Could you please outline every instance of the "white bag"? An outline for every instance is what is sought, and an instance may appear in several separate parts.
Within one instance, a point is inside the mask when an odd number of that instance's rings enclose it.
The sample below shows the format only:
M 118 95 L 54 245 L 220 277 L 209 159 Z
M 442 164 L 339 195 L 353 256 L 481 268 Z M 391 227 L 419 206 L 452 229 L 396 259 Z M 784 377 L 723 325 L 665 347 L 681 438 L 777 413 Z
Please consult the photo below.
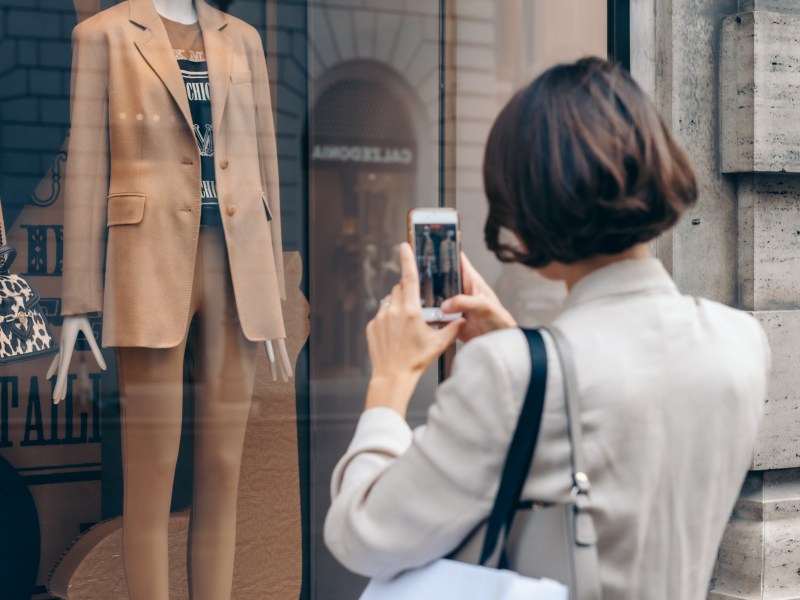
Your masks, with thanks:
M 495 569 L 446 559 L 440 559 L 425 567 L 403 573 L 394 579 L 387 581 L 372 580 L 362 595 L 360 600 L 568 600 L 569 592 L 565 585 L 546 579 L 534 579 L 522 576 L 512 571 Z

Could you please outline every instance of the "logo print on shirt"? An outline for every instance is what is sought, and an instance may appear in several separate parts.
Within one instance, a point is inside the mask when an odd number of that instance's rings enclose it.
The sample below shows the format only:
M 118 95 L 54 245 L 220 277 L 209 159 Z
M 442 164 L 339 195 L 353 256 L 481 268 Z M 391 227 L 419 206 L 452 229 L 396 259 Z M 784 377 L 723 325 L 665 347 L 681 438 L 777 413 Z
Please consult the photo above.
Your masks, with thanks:
M 201 157 L 214 157 L 213 133 L 212 124 L 205 124 L 205 133 L 202 133 L 198 124 L 194 124 L 193 128 L 199 147 Z
M 214 180 L 203 180 L 201 183 L 201 198 L 204 199 L 216 198 L 217 196 L 216 186 Z

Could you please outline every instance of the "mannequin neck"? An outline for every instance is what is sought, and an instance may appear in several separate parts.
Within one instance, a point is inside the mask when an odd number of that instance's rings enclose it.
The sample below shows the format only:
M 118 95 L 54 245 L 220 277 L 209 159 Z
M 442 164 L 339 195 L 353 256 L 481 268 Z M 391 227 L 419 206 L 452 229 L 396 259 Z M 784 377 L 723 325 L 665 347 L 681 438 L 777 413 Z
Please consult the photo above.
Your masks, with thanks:
M 152 0 L 155 8 L 159 15 L 169 20 L 184 24 L 192 24 L 198 21 L 198 17 L 193 0 Z

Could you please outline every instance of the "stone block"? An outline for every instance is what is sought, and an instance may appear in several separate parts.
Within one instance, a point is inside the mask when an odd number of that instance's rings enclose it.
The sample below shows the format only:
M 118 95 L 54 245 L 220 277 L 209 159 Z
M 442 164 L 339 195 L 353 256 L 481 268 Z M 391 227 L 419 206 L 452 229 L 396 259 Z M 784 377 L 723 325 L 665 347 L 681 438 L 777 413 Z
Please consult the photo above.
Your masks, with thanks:
M 0 99 L 11 98 L 18 97 L 26 92 L 26 71 L 22 69 L 13 69 L 0 76 Z M 0 46 L 1 51 L 3 46 Z M 1 63 L 3 58 L 0 58 Z
M 7 29 L 16 37 L 47 38 L 59 38 L 61 35 L 61 15 L 58 13 L 47 12 L 41 13 L 34 10 L 9 10 L 7 18 Z
M 31 103 L 39 106 L 39 118 L 42 123 L 57 125 L 69 126 L 69 98 L 37 98 L 37 101 Z
M 800 469 L 788 469 L 774 471 L 752 472 L 748 475 L 721 544 L 717 563 L 708 600 L 780 600 L 796 599 L 800 581 L 798 566 L 796 539 L 800 531 Z
M 351 10 L 328 8 L 327 13 L 332 32 L 334 36 L 334 42 L 338 50 L 338 55 L 342 61 L 350 60 L 356 57 L 356 52 L 354 40 L 352 12 Z
M 721 170 L 726 173 L 739 172 L 800 172 L 800 121 L 796 118 L 800 107 L 800 48 L 796 41 L 800 33 L 800 14 L 785 14 L 756 11 L 729 16 L 723 20 L 721 36 L 719 84 L 720 134 L 720 150 Z
M 61 72 L 54 70 L 35 69 L 31 71 L 29 75 L 30 89 L 31 94 L 39 96 L 66 96 L 69 92 L 69 81 L 64 86 L 64 81 L 62 81 Z
M 787 310 L 800 309 L 800 178 L 791 174 L 775 175 L 756 174 L 751 176 L 740 176 L 738 187 L 738 241 L 739 303 L 741 307 L 751 310 Z
M 458 22 L 456 29 L 456 35 L 457 43 L 461 44 L 482 45 L 493 47 L 496 42 L 496 31 L 495 24 L 491 22 L 471 21 L 463 20 Z
M 493 2 L 485 0 L 458 0 L 455 5 L 455 13 L 458 18 L 476 19 L 481 21 L 493 19 L 495 14 L 495 7 Z
M 410 14 L 431 15 L 438 16 L 440 7 L 439 2 L 434 2 L 430 0 L 405 0 L 405 11 Z
M 739 0 L 739 12 L 750 12 L 757 11 L 783 13 L 800 13 L 800 4 L 792 0 Z
M 439 57 L 439 47 L 435 42 L 428 41 L 420 43 L 416 56 L 409 64 L 404 73 L 405 78 L 412 87 L 419 88 L 427 81 L 429 76 L 434 72 L 438 77 L 438 65 L 434 57 Z M 434 96 L 437 101 L 439 89 L 437 76 L 437 80 L 433 87 L 426 90 L 418 89 L 421 98 L 430 99 Z
M 375 34 L 376 45 L 374 58 L 381 61 L 389 63 L 391 60 L 397 36 L 401 26 L 402 16 L 396 13 L 386 12 L 378 13 Z
M 492 71 L 496 70 L 496 60 L 494 47 L 486 46 L 468 46 L 460 43 L 456 48 L 456 61 L 459 67 L 463 67 L 468 69 Z
M 457 99 L 456 108 L 456 116 L 457 122 L 461 119 L 472 119 L 492 121 L 497 113 L 498 107 L 494 98 L 484 96 L 463 94 Z
M 491 126 L 488 121 L 483 122 L 475 121 L 457 122 L 456 129 L 456 136 L 459 145 L 477 145 L 484 151 Z
M 439 69 L 433 66 L 424 77 L 424 78 L 418 81 L 412 80 L 410 73 L 408 77 L 410 82 L 415 88 L 421 102 L 426 103 L 439 99 Z
M 316 7 L 309 7 L 308 17 L 309 21 L 308 25 L 309 57 L 313 54 L 310 75 L 312 80 L 323 72 L 327 68 L 341 60 L 338 50 L 334 42 L 334 35 L 327 18 L 325 8 Z
M 27 67 L 34 67 L 38 66 L 38 45 L 36 40 L 17 40 L 17 50 L 18 64 Z
M 493 87 L 492 89 L 494 74 L 486 71 L 479 71 L 460 69 L 457 74 L 456 81 L 459 94 L 468 93 L 482 95 L 492 95 Z
M 5 120 L 11 123 L 37 123 L 39 119 L 38 110 L 39 103 L 38 99 L 26 96 L 9 100 L 0 101 L 0 112 Z
M 353 19 L 355 31 L 355 40 L 356 52 L 359 57 L 367 59 L 373 58 L 375 54 L 375 40 L 374 38 L 377 13 L 371 10 L 362 10 L 353 12 Z
M 418 15 L 406 14 L 403 19 L 401 28 L 398 33 L 392 57 L 392 66 L 400 73 L 405 73 L 413 61 L 417 60 L 421 60 L 432 65 L 438 65 L 438 51 L 432 55 L 421 55 L 417 52 L 422 41 L 424 18 Z
M 67 70 L 71 69 L 72 56 L 71 43 L 68 41 L 42 41 L 39 46 L 39 66 L 57 68 Z
M 752 468 L 756 470 L 796 468 L 800 467 L 800 371 L 797 367 L 800 362 L 800 311 L 758 311 L 754 314 L 766 332 L 772 352 L 772 371 L 768 396 L 764 411 L 764 416 L 754 452 Z

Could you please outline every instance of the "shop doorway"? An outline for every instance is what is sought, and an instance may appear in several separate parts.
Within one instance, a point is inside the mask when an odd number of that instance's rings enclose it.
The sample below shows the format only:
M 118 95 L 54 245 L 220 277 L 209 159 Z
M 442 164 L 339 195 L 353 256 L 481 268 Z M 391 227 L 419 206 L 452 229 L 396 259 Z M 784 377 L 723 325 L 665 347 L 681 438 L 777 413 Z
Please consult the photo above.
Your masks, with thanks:
M 362 409 L 370 372 L 365 326 L 379 308 L 379 302 L 399 279 L 400 269 L 397 245 L 406 239 L 406 217 L 409 210 L 421 203 L 419 190 L 426 178 L 421 155 L 429 151 L 430 144 L 415 112 L 417 108 L 412 91 L 402 92 L 402 79 L 380 65 L 356 64 L 342 66 L 326 75 L 313 105 L 309 123 L 309 275 L 311 306 L 310 371 L 310 566 L 312 575 L 311 598 L 355 598 L 366 582 L 343 569 L 325 549 L 321 530 L 330 501 L 329 489 L 332 470 L 349 443 Z M 425 377 L 417 391 L 416 416 L 419 421 L 433 396 L 437 378 L 435 369 Z
M 396 282 L 399 268 L 395 247 L 405 237 L 405 216 L 414 195 L 417 145 L 411 120 L 404 104 L 379 82 L 348 79 L 335 83 L 322 93 L 314 108 L 313 133 L 310 147 L 312 204 L 311 238 L 314 246 L 311 269 L 313 295 L 323 304 L 312 309 L 312 331 L 315 339 L 313 360 L 316 376 L 323 379 L 356 378 L 368 376 L 369 366 L 363 327 L 377 310 L 379 299 L 388 293 Z

